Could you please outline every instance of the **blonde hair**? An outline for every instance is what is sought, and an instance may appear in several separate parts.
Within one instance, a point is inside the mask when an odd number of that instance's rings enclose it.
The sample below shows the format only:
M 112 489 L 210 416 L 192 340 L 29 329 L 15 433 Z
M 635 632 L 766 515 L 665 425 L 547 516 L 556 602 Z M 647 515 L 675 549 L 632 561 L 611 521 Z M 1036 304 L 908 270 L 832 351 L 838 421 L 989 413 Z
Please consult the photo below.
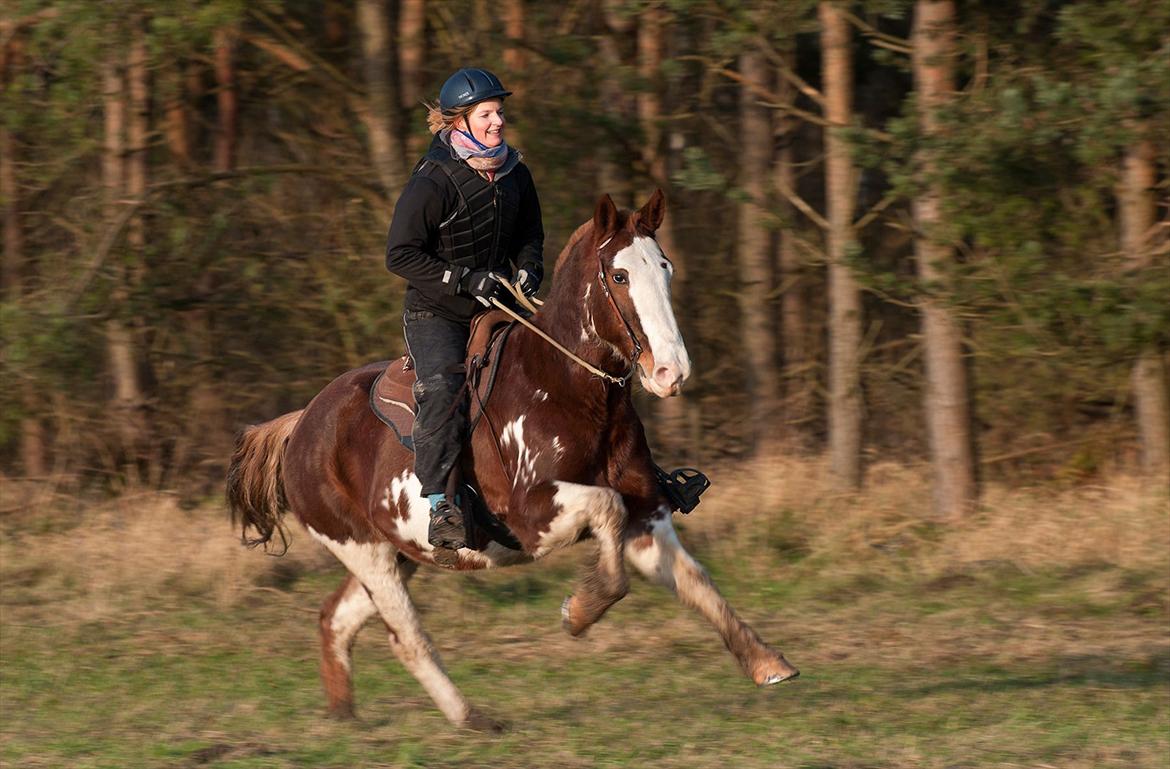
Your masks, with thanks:
M 453 128 L 456 122 L 470 114 L 476 105 L 470 105 L 450 113 L 444 113 L 436 103 L 430 102 L 422 102 L 427 110 L 427 124 L 432 135 L 444 130 Z

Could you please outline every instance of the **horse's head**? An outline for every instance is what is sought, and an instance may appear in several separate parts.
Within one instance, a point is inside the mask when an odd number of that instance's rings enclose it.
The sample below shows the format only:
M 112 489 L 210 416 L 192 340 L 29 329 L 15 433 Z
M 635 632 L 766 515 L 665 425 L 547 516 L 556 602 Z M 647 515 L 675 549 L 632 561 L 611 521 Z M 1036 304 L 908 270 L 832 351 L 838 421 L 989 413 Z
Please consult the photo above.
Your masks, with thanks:
M 619 211 L 609 195 L 602 195 L 596 207 L 592 222 L 592 250 L 597 262 L 593 270 L 601 287 L 585 294 L 595 333 L 626 361 L 638 365 L 641 382 L 647 390 L 662 398 L 677 394 L 690 373 L 690 360 L 671 306 L 670 284 L 674 266 L 660 248 L 654 236 L 663 219 L 665 208 L 664 194 L 658 189 L 640 210 L 633 212 Z M 582 255 L 587 264 L 590 257 Z

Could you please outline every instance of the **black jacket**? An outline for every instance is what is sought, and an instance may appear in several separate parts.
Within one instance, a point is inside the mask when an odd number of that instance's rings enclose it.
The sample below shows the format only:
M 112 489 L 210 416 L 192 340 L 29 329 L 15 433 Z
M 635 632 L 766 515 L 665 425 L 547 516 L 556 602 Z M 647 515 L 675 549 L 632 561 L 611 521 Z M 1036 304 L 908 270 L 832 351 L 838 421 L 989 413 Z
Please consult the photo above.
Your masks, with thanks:
M 538 198 L 530 172 L 513 149 L 492 183 L 475 173 L 473 180 L 466 174 L 467 164 L 457 156 L 440 134 L 435 136 L 429 152 L 419 164 L 399 197 L 389 231 L 386 253 L 386 268 L 408 281 L 404 308 L 411 311 L 428 310 L 440 316 L 459 321 L 468 321 L 484 306 L 444 281 L 456 263 L 472 270 L 491 269 L 508 274 L 532 264 L 542 265 L 544 236 Z M 483 186 L 478 191 L 495 199 L 499 208 L 513 212 L 515 216 L 495 216 L 495 238 L 482 238 L 474 245 L 453 246 L 450 238 L 442 237 L 440 229 L 468 215 L 462 203 L 464 198 L 449 172 L 462 172 L 465 194 L 470 186 Z M 485 199 L 475 191 L 470 190 L 473 198 Z

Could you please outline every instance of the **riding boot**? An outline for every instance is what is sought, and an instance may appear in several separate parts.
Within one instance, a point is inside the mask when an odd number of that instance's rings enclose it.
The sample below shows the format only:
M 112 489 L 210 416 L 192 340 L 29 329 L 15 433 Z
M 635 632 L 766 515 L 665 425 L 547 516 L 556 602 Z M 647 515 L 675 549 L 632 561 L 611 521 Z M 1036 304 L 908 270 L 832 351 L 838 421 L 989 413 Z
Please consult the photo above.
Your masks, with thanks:
M 466 532 L 463 514 L 458 505 L 450 498 L 444 495 L 443 499 L 437 502 L 431 511 L 428 532 L 428 541 L 433 547 L 455 550 L 466 547 Z

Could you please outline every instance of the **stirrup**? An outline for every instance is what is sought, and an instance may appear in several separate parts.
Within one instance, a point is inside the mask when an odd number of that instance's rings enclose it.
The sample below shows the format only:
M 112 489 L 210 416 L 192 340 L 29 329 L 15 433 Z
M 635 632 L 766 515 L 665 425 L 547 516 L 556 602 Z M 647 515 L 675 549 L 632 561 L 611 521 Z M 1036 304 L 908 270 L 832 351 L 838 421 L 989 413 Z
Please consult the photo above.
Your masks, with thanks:
M 699 504 L 701 495 L 710 487 L 710 481 L 703 473 L 693 468 L 680 468 L 668 473 L 655 464 L 654 469 L 659 486 L 669 499 L 673 509 L 687 515 Z

